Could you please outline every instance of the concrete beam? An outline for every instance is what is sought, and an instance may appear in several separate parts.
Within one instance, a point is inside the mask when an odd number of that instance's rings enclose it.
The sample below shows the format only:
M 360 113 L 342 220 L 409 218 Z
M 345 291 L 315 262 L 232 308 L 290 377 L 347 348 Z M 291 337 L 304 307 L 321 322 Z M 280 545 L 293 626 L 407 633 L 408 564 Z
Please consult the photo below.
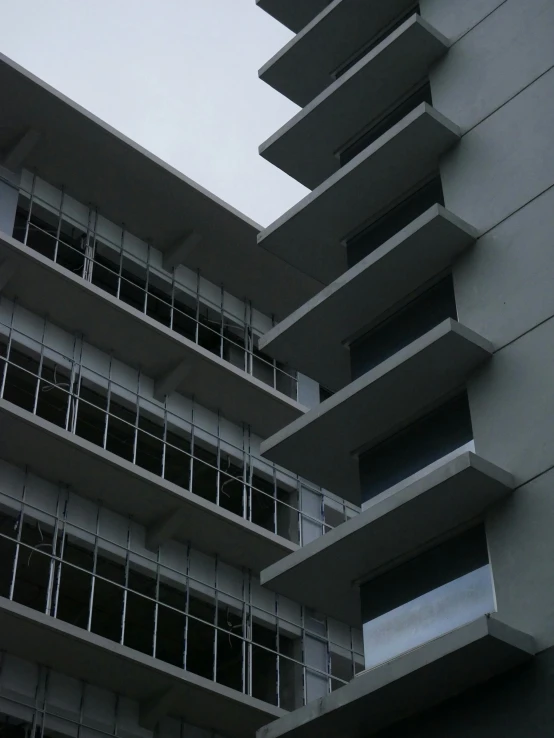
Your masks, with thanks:
M 351 2 L 347 0 L 332 0 L 326 3 L 309 0 L 267 0 L 260 6 L 275 17 L 278 12 L 280 21 L 288 24 L 292 21 L 299 32 L 258 71 L 261 79 L 301 107 L 305 106 L 331 83 L 333 72 L 390 24 L 414 5 L 413 0 L 398 0 Z M 300 30 L 297 26 L 296 20 L 307 24 Z
M 165 252 L 163 256 L 163 265 L 164 269 L 169 270 L 185 262 L 186 259 L 199 244 L 202 239 L 202 235 L 197 232 L 191 232 L 181 239 L 168 249 Z
M 46 479 L 55 479 L 73 489 L 81 496 L 106 505 L 113 511 L 124 515 L 133 510 L 133 518 L 147 529 L 151 529 L 177 509 L 183 509 L 185 513 L 173 539 L 218 554 L 221 558 L 236 566 L 257 569 L 266 567 L 297 549 L 297 545 L 217 505 L 71 433 L 5 400 L 0 400 L 1 459 L 18 466 L 25 465 L 32 457 L 34 473 Z M 111 493 L 117 488 L 117 496 Z
M 291 30 L 296 33 L 309 23 L 313 18 L 323 10 L 328 3 L 328 0 L 303 0 L 301 3 L 296 0 L 256 0 L 256 5 Z
M 46 664 L 67 676 L 99 686 L 141 703 L 139 719 L 152 724 L 165 714 L 184 719 L 190 724 L 233 738 L 246 738 L 254 735 L 257 729 L 286 715 L 286 711 L 226 686 L 123 645 L 0 596 L 0 649 L 25 660 Z
M 176 390 L 182 380 L 183 381 L 190 372 L 192 368 L 191 362 L 187 360 L 184 360 L 179 363 L 162 377 L 155 381 L 154 396 L 158 401 L 163 401 L 165 396 Z
M 15 171 L 22 167 L 26 159 L 37 144 L 40 138 L 40 133 L 33 129 L 29 129 L 21 137 L 8 151 L 4 157 L 3 162 L 3 166 L 10 170 Z
M 139 724 L 144 728 L 150 730 L 154 730 L 159 722 L 168 712 L 174 699 L 178 694 L 178 689 L 175 687 L 171 687 L 166 690 L 164 690 L 153 697 L 145 701 L 140 704 Z
M 508 495 L 515 484 L 510 474 L 470 452 L 466 452 L 441 464 L 415 481 L 399 483 L 372 500 L 360 514 L 262 571 L 260 577 L 261 584 L 319 612 L 356 627 L 362 625 L 358 581 L 372 578 L 409 559 L 441 540 L 445 540 L 465 526 L 483 518 L 491 506 Z M 325 577 L 318 576 L 321 571 L 327 572 Z
M 363 672 L 346 685 L 322 698 L 315 700 L 258 730 L 256 738 L 342 738 L 346 736 L 371 736 L 397 721 L 430 708 L 463 691 L 530 659 L 537 649 L 534 639 L 526 633 L 515 630 L 496 618 L 484 616 L 381 665 Z
M 25 167 L 31 169 L 38 166 L 42 178 L 47 182 L 62 183 L 82 202 L 93 202 L 108 220 L 125 224 L 126 229 L 140 239 L 150 239 L 163 251 L 188 231 L 205 234 L 205 242 L 187 260 L 187 266 L 215 284 L 224 283 L 231 294 L 248 297 L 263 313 L 284 317 L 322 288 L 312 278 L 256 246 L 256 237 L 261 227 L 174 169 L 69 100 L 0 53 L 0 87 L 4 100 L 9 101 L 0 112 L 0 159 L 14 144 L 14 121 L 25 121 L 25 128 L 15 129 L 15 136 L 29 128 L 40 131 L 42 138 L 38 146 L 25 160 Z M 106 171 L 110 171 L 110 186 L 106 188 Z
M 0 263 L 0 294 L 2 292 L 12 278 L 15 273 L 16 269 L 15 264 L 9 260 L 5 260 Z
M 150 550 L 154 551 L 166 541 L 177 536 L 179 530 L 186 522 L 186 517 L 191 514 L 183 508 L 177 508 L 162 516 L 147 528 L 146 537 L 146 548 Z M 206 465 L 202 465 L 198 470 L 194 470 L 193 482 L 191 491 L 194 492 L 196 485 L 204 478 L 209 476 L 213 469 Z
M 258 241 L 260 246 L 325 284 L 332 282 L 347 270 L 347 256 L 343 242 L 402 200 L 428 177 L 436 174 L 439 158 L 461 138 L 460 129 L 427 103 L 422 103 L 412 111 L 259 234 Z
M 146 536 L 146 548 L 153 551 L 166 541 L 175 537 L 175 534 L 181 525 L 187 512 L 182 508 L 172 511 L 157 521 L 147 529 Z
M 439 205 L 434 205 L 325 288 L 300 308 L 265 334 L 260 340 L 259 349 L 292 366 L 334 392 L 345 385 L 351 380 L 349 352 L 344 348 L 346 339 L 377 322 L 391 308 L 451 265 L 463 250 L 475 241 L 477 233 L 473 228 Z
M 114 357 L 128 364 L 139 366 L 146 376 L 159 380 L 157 396 L 161 398 L 174 388 L 188 396 L 193 395 L 200 404 L 220 409 L 222 414 L 231 420 L 249 423 L 258 435 L 266 437 L 308 410 L 295 400 L 208 350 L 153 319 L 139 314 L 136 310 L 99 287 L 88 282 L 5 234 L 0 232 L 0 261 L 12 259 L 17 269 L 8 288 L 30 312 L 41 312 L 48 303 L 49 320 L 64 325 L 66 330 L 82 333 L 95 348 L 113 353 Z M 191 372 L 181 375 L 180 370 L 170 371 L 185 360 L 190 361 Z M 174 385 L 179 375 L 181 379 L 179 386 Z
M 361 131 L 367 130 L 389 112 L 427 76 L 429 67 L 447 51 L 450 42 L 417 15 L 413 15 L 346 73 L 330 85 L 259 147 L 260 155 L 310 189 L 314 189 L 341 167 L 336 153 L 345 147 L 345 142 L 353 141 Z
M 263 442 L 260 448 L 263 456 L 358 505 L 361 493 L 357 455 L 414 421 L 430 408 L 464 384 L 470 372 L 493 354 L 493 346 L 487 340 L 454 320 L 447 319 L 399 351 Z M 325 453 L 332 448 L 334 453 Z

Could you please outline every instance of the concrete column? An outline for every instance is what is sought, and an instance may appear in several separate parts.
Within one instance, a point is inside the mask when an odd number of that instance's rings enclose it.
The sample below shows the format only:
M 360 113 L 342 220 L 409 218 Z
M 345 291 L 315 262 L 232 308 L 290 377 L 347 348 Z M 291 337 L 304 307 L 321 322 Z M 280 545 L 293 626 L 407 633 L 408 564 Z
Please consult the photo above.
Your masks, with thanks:
M 541 649 L 554 644 L 554 581 L 551 570 L 554 557 L 554 423 L 554 190 L 554 42 L 554 5 L 551 0 L 469 0 L 461 4 L 454 0 L 421 0 L 422 17 L 451 39 L 452 47 L 431 72 L 432 105 L 462 128 L 462 140 L 441 161 L 440 168 L 446 207 L 478 229 L 482 237 L 454 266 L 454 281 L 459 321 L 493 343 L 496 355 L 467 383 L 476 453 L 514 474 L 518 486 L 512 498 L 491 512 L 485 524 L 499 616 L 503 621 L 536 637 Z
M 4 167 L 0 166 L 0 231 L 11 236 L 13 232 L 19 192 L 18 191 L 20 178 L 20 174 L 15 174 Z

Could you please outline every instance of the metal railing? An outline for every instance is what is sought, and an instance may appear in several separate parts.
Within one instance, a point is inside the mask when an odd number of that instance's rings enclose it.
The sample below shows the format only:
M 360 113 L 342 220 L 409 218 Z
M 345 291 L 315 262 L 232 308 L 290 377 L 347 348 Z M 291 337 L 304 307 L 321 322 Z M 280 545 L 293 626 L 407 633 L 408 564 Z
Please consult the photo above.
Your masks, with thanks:
M 0 496 L 0 596 L 4 597 L 242 692 L 287 709 L 293 709 L 306 701 L 309 695 L 303 685 L 312 678 L 326 684 L 327 692 L 340 687 L 363 668 L 362 655 L 354 650 L 352 636 L 349 650 L 331 640 L 325 618 L 321 622 L 324 634 L 310 631 L 302 619 L 301 626 L 284 617 L 279 608 L 280 598 L 275 594 L 275 609 L 271 611 L 253 604 L 251 594 L 251 574 L 243 573 L 242 597 L 230 594 L 219 584 L 217 558 L 212 585 L 190 575 L 190 547 L 186 551 L 182 572 L 161 563 L 159 552 L 154 560 L 141 555 L 133 541 L 132 526 L 129 521 L 125 547 L 99 533 L 100 510 L 98 506 L 94 533 L 75 524 L 68 515 L 69 493 L 60 489 L 54 515 L 27 500 L 27 480 L 26 476 L 20 499 L 2 492 Z M 306 662 L 302 645 L 306 638 L 319 642 L 327 654 L 327 669 L 320 669 Z
M 193 419 L 185 421 L 161 403 L 156 403 L 140 392 L 140 373 L 131 401 L 129 388 L 113 380 L 110 369 L 107 377 L 85 365 L 75 338 L 74 357 L 63 354 L 40 342 L 34 351 L 27 345 L 36 341 L 11 327 L 0 345 L 0 396 L 78 436 L 194 493 L 278 535 L 302 544 L 305 525 L 316 528 L 320 536 L 335 527 L 324 519 L 328 505 L 338 519 L 335 526 L 357 512 L 343 501 L 339 514 L 337 501 L 326 496 L 324 492 L 307 487 L 293 475 L 254 455 L 246 445 L 240 448 L 198 426 Z M 301 510 L 299 496 L 305 488 L 319 499 L 320 518 Z
M 114 244 L 96 234 L 97 212 L 90 210 L 88 223 L 72 223 L 64 216 L 63 203 L 57 213 L 34 193 L 20 189 L 19 203 L 13 237 L 60 265 L 166 326 L 279 391 L 294 399 L 298 399 L 298 383 L 296 373 L 257 350 L 259 336 L 247 320 L 252 308 L 244 301 L 245 315 L 242 321 L 224 310 L 224 288 L 220 288 L 221 300 L 219 305 L 207 299 L 200 291 L 200 272 L 196 276 L 196 290 L 192 290 L 176 280 L 176 270 L 168 271 L 156 267 L 125 249 L 125 232 L 123 228 L 120 244 Z

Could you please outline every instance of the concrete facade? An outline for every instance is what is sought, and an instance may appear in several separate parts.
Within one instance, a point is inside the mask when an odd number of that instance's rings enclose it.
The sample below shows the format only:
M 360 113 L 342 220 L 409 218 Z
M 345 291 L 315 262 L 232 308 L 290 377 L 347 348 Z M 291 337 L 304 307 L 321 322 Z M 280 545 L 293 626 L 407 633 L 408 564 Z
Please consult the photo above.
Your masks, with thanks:
M 127 738 L 309 738 L 551 735 L 554 650 L 554 441 L 554 316 L 552 238 L 554 227 L 554 7 L 550 0 L 366 0 L 257 0 L 257 5 L 297 34 L 260 72 L 260 77 L 305 108 L 261 147 L 265 156 L 315 190 L 261 233 L 253 223 L 2 57 L 0 79 L 12 104 L 0 113 L 0 732 L 11 738 L 123 736 Z M 72 147 L 84 139 L 83 162 Z
M 364 644 L 369 675 L 395 672 L 399 683 L 383 687 L 373 702 L 361 675 L 352 684 L 261 729 L 259 736 L 411 736 L 551 735 L 553 583 L 552 570 L 554 393 L 551 380 L 554 321 L 552 244 L 554 192 L 554 5 L 547 0 L 470 0 L 463 2 L 427 0 L 399 9 L 384 23 L 379 3 L 354 4 L 345 0 L 313 13 L 305 28 L 260 71 L 261 78 L 305 107 L 260 147 L 260 154 L 316 189 L 259 235 L 260 245 L 314 275 L 329 285 L 269 331 L 261 343 L 274 357 L 299 355 L 300 363 L 337 394 L 262 443 L 263 453 L 341 489 L 346 496 L 358 489 L 362 460 L 370 451 L 381 466 L 396 463 L 395 475 L 407 479 L 363 503 L 363 513 L 327 538 L 311 543 L 262 571 L 264 584 L 357 619 L 360 591 L 370 601 L 385 592 L 400 606 L 364 622 Z M 443 637 L 439 631 L 409 652 L 393 652 L 383 664 L 371 660 L 371 633 L 403 643 L 402 632 L 419 634 L 418 608 L 429 616 L 422 631 L 430 633 L 457 601 L 456 621 L 476 593 L 458 590 L 458 600 L 449 600 L 458 579 L 444 587 L 418 581 L 417 561 L 439 549 L 441 503 L 453 514 L 462 511 L 463 503 L 420 497 L 422 518 L 412 512 L 407 497 L 378 521 L 371 513 L 413 485 L 431 490 L 441 451 L 432 439 L 452 430 L 432 420 L 442 401 L 424 402 L 420 376 L 439 377 L 449 364 L 445 355 L 423 364 L 418 375 L 404 375 L 388 398 L 378 392 L 381 410 L 349 399 L 378 370 L 390 382 L 399 366 L 389 357 L 360 377 L 354 370 L 352 346 L 370 345 L 389 331 L 391 345 L 403 346 L 395 317 L 433 287 L 441 275 L 408 285 L 419 259 L 427 265 L 431 246 L 413 241 L 414 251 L 398 249 L 411 225 L 401 221 L 394 232 L 394 208 L 403 201 L 401 173 L 413 178 L 410 156 L 395 157 L 385 146 L 393 129 L 411 120 L 409 111 L 399 123 L 390 100 L 376 123 L 369 116 L 339 142 L 336 132 L 364 108 L 356 104 L 365 82 L 375 76 L 368 98 L 381 86 L 395 92 L 398 109 L 407 101 L 401 90 L 419 63 L 430 88 L 433 109 L 460 133 L 457 141 L 437 153 L 435 176 L 441 181 L 436 203 L 468 226 L 476 239 L 442 262 L 442 275 L 451 274 L 458 323 L 490 342 L 491 359 L 471 369 L 449 393 L 431 381 L 439 396 L 467 398 L 471 428 L 471 451 L 512 480 L 513 492 L 489 507 L 482 515 L 491 585 L 488 620 L 512 629 L 539 654 L 528 664 L 473 688 L 471 679 L 456 688 L 464 694 L 449 700 L 438 684 L 433 706 L 422 697 L 433 681 L 422 667 L 410 697 L 410 721 L 389 698 L 401 694 L 405 658 L 419 659 Z M 357 30 L 339 42 L 350 46 L 341 66 L 333 56 L 339 43 L 313 51 L 309 39 L 324 38 L 331 15 L 342 13 Z M 424 518 L 437 537 L 404 559 L 400 552 L 407 539 L 402 525 L 393 526 L 396 513 L 405 514 L 411 535 Z M 433 464 L 415 469 L 388 451 L 428 426 L 430 434 L 414 443 Z M 363 192 L 383 192 L 382 182 L 394 172 L 399 177 L 377 209 L 367 197 L 365 215 L 350 204 Z M 355 146 L 358 135 L 357 161 L 368 160 L 381 148 L 381 161 L 355 178 L 353 163 L 339 160 L 345 145 Z M 293 155 L 312 119 L 325 128 L 307 147 L 317 162 Z M 351 241 L 367 232 L 367 247 L 348 268 L 344 265 Z M 377 417 L 395 419 L 382 439 L 371 435 Z M 321 196 L 326 215 L 308 228 L 309 213 Z M 388 543 L 399 554 L 384 573 L 378 569 Z M 460 483 L 465 505 L 479 491 L 475 480 Z M 407 31 L 422 22 L 428 32 L 409 45 Z M 444 39 L 444 51 L 434 57 L 430 39 Z M 444 465 L 461 463 L 461 448 L 450 453 Z M 296 61 L 296 79 L 285 80 L 287 64 Z M 454 674 L 445 662 L 440 672 L 445 684 Z M 391 259 L 391 289 L 387 288 L 386 257 Z M 419 150 L 419 139 L 406 128 L 406 137 Z M 313 88 L 315 64 L 319 65 L 318 89 Z M 406 43 L 405 60 L 393 50 Z M 452 531 L 446 537 L 461 542 L 463 534 Z M 414 594 L 396 591 L 399 581 Z M 439 235 L 432 253 L 441 255 Z M 413 410 L 417 399 L 428 409 Z M 381 546 L 379 536 L 390 527 Z
M 319 382 L 265 355 L 258 347 L 260 337 L 282 316 L 316 292 L 320 284 L 256 246 L 257 226 L 3 57 L 0 78 L 13 102 L 0 115 L 0 732 L 31 737 L 119 734 L 144 738 L 156 735 L 202 738 L 253 736 L 257 728 L 347 683 L 363 664 L 361 631 L 260 586 L 259 570 L 358 513 L 358 507 L 260 456 L 262 438 L 321 401 Z
M 469 220 L 482 234 L 475 249 L 466 252 L 454 269 L 456 296 L 460 319 L 475 330 L 481 329 L 495 347 L 494 361 L 468 383 L 476 451 L 513 474 L 517 487 L 513 498 L 487 519 L 487 534 L 498 605 L 506 622 L 536 636 L 541 649 L 554 645 L 551 623 L 550 536 L 546 530 L 553 517 L 550 507 L 554 450 L 549 440 L 554 396 L 548 374 L 553 333 L 549 272 L 552 267 L 554 161 L 550 142 L 554 118 L 554 7 L 548 1 L 465 3 L 463 12 L 445 13 L 445 4 L 422 0 L 421 11 L 427 21 L 458 40 L 430 74 L 434 106 L 461 126 L 464 135 L 457 150 L 446 156 L 441 168 L 446 206 Z

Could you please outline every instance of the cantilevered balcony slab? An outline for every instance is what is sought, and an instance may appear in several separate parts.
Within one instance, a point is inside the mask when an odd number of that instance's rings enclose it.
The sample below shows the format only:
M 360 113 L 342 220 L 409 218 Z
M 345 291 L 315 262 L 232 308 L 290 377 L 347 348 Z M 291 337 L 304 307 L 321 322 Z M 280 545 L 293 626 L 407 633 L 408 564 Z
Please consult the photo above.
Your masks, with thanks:
M 534 638 L 510 627 L 494 617 L 485 616 L 377 667 L 362 673 L 350 683 L 321 699 L 314 701 L 259 730 L 257 738 L 343 738 L 347 736 L 371 736 L 394 723 L 423 711 L 473 686 L 477 685 L 530 659 L 536 650 Z
M 256 5 L 295 33 L 299 32 L 310 21 L 328 5 L 329 0 L 303 0 L 303 3 L 296 0 L 256 0 Z
M 510 474 L 470 452 L 466 452 L 445 462 L 422 477 L 410 483 L 402 482 L 376 497 L 355 517 L 262 571 L 261 583 L 269 588 L 327 615 L 357 627 L 362 626 L 359 593 L 359 581 L 372 578 L 418 554 L 439 540 L 444 540 L 470 523 L 482 519 L 488 508 L 513 490 L 514 482 Z
M 256 247 L 256 237 L 261 227 L 187 177 L 94 116 L 0 53 L 0 86 L 5 100 L 11 101 L 0 110 L 0 163 L 22 166 L 37 173 L 47 182 L 64 186 L 66 192 L 83 203 L 94 203 L 100 215 L 118 224 L 124 223 L 129 233 L 151 243 L 164 253 L 174 253 L 186 238 L 193 235 L 197 245 L 181 252 L 181 263 L 194 270 L 200 269 L 203 276 L 240 298 L 247 298 L 261 311 L 283 317 L 300 305 L 318 290 L 317 283 L 288 264 Z
M 379 119 L 425 77 L 430 65 L 446 52 L 449 41 L 416 14 L 403 24 L 326 89 L 265 142 L 260 147 L 260 155 L 312 190 L 339 169 L 339 159 L 336 153 L 353 137 Z
M 259 71 L 260 78 L 301 107 L 306 105 L 332 82 L 334 72 L 362 48 L 370 43 L 400 16 L 414 6 L 414 0 L 348 0 L 333 0 L 328 4 L 311 0 L 283 0 L 263 0 L 259 5 L 297 32 L 296 36 L 269 60 Z M 323 9 L 300 30 L 296 22 L 305 22 L 318 4 Z M 295 27 L 289 25 L 292 20 Z
M 217 554 L 224 560 L 237 565 L 260 569 L 296 550 L 297 545 L 207 500 L 73 434 L 5 400 L 0 400 L 0 458 L 17 465 L 27 466 L 36 474 L 53 482 L 69 485 L 78 494 L 100 502 L 116 512 L 126 515 L 131 511 L 135 520 L 146 527 L 146 544 L 153 548 L 167 538 L 191 543 L 197 548 L 211 554 Z
M 258 728 L 287 714 L 284 710 L 164 662 L 75 626 L 0 597 L 0 648 L 21 658 L 44 665 L 69 676 L 138 701 L 140 705 L 140 722 L 144 728 L 152 730 L 159 719 L 169 715 L 234 738 L 251 738 Z
M 146 375 L 158 381 L 159 392 L 176 391 L 194 397 L 201 404 L 221 411 L 227 418 L 251 424 L 256 433 L 266 436 L 305 412 L 306 408 L 264 383 L 128 305 L 8 236 L 0 233 L 0 261 L 14 269 L 3 290 L 4 295 L 15 298 L 32 311 L 42 314 L 47 307 L 49 319 L 69 331 L 82 333 L 88 342 L 133 366 L 139 366 Z
M 459 128 L 426 103 L 422 103 L 402 120 L 356 156 L 348 163 L 257 236 L 259 244 L 320 282 L 328 284 L 347 270 L 347 257 L 343 242 L 366 224 L 395 204 L 437 169 L 440 156 L 456 143 L 460 136 Z
M 424 335 L 401 350 L 262 443 L 261 450 L 263 455 L 323 487 L 356 504 L 360 504 L 360 489 L 357 454 L 382 440 L 411 422 L 444 398 L 463 386 L 470 372 L 493 354 L 492 344 L 477 334 L 451 319 L 447 319 Z
M 452 264 L 458 255 L 477 239 L 477 231 L 440 205 L 435 205 L 339 277 L 303 306 L 282 321 L 261 338 L 260 347 L 268 354 L 292 365 L 334 392 L 346 385 L 351 377 L 349 351 L 344 345 L 348 338 L 377 322 L 384 313 Z

